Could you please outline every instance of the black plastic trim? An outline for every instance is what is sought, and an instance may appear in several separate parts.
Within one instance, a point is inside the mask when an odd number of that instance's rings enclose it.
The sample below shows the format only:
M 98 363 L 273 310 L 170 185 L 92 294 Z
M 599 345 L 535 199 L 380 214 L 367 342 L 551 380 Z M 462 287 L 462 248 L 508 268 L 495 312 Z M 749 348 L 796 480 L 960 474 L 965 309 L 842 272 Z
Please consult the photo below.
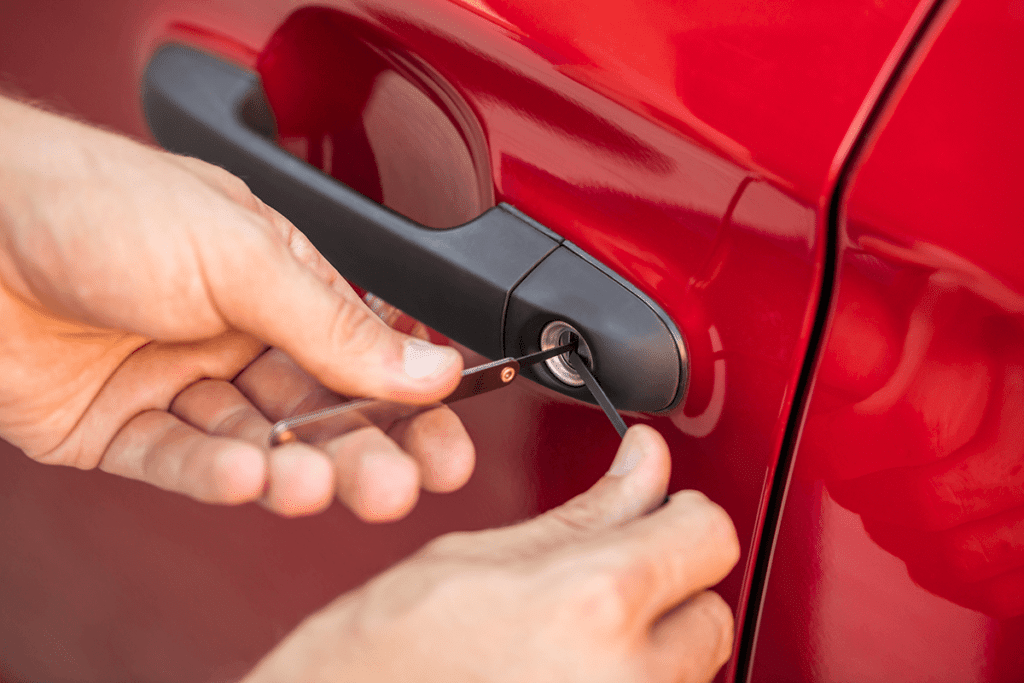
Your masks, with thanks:
M 642 291 L 597 260 L 573 242 L 566 240 L 562 244 L 583 259 L 590 263 L 617 282 L 634 296 L 644 302 L 665 327 L 666 332 L 670 335 L 675 345 L 679 363 L 678 385 L 676 391 L 676 396 L 663 408 L 656 412 L 668 412 L 676 408 L 686 395 L 689 387 L 689 351 L 685 338 L 679 329 L 665 311 L 655 302 Z
M 259 198 L 293 222 L 345 278 L 490 359 L 539 351 L 539 328 L 552 320 L 566 320 L 579 329 L 597 360 L 594 372 L 620 410 L 656 412 L 676 407 L 685 395 L 689 367 L 682 335 L 664 311 L 630 284 L 576 246 L 511 206 L 501 204 L 462 226 L 444 229 L 427 228 L 386 208 L 275 145 L 273 117 L 256 74 L 179 44 L 161 47 L 146 69 L 142 105 L 155 139 L 167 149 L 215 163 L 242 178 Z M 561 383 L 540 366 L 523 373 L 567 395 L 593 402 L 590 393 Z
M 589 349 L 593 360 L 593 371 L 616 409 L 625 411 L 664 412 L 678 405 L 685 392 L 688 364 L 678 341 L 681 337 L 663 311 L 606 267 L 590 258 L 583 258 L 576 246 L 566 241 L 546 258 L 513 290 L 506 315 L 505 353 L 517 357 L 539 350 L 542 329 L 552 321 L 562 321 L 579 330 Z M 583 401 L 596 402 L 585 386 L 569 387 L 554 377 L 544 364 L 523 371 L 524 376 Z
M 290 154 L 248 124 L 258 122 L 262 133 L 270 132 L 269 111 L 253 103 L 264 102 L 257 75 L 181 45 L 171 45 L 158 50 L 146 71 L 143 96 L 145 114 L 155 138 L 167 149 L 214 163 L 241 177 L 258 197 L 290 219 L 347 279 L 487 357 L 502 358 L 502 317 L 509 291 L 561 241 L 507 205 L 496 206 L 465 225 L 443 230 L 426 228 L 378 204 Z

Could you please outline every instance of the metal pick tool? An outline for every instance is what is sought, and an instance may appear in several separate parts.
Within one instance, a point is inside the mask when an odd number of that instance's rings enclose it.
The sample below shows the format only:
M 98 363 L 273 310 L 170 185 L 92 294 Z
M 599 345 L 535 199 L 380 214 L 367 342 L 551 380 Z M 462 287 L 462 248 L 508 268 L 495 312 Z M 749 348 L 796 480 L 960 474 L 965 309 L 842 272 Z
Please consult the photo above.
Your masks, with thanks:
M 510 384 L 522 369 L 562 354 L 569 354 L 575 368 L 578 364 L 584 368 L 582 372 L 577 368 L 591 392 L 609 417 L 621 436 L 625 431 L 625 424 L 576 352 L 577 341 L 573 340 L 565 345 L 515 358 L 506 358 L 464 370 L 459 384 L 441 403 L 446 404 L 501 388 Z M 395 421 L 433 407 L 408 405 L 380 399 L 357 399 L 338 405 L 306 413 L 279 421 L 272 428 L 270 438 L 271 447 L 298 440 L 296 428 L 331 419 L 349 415 L 351 424 L 361 426 L 371 421 L 386 420 Z
M 576 350 L 574 348 L 569 354 L 569 362 L 583 380 L 591 394 L 600 406 L 616 430 L 620 438 L 624 438 L 627 427 L 624 421 Z

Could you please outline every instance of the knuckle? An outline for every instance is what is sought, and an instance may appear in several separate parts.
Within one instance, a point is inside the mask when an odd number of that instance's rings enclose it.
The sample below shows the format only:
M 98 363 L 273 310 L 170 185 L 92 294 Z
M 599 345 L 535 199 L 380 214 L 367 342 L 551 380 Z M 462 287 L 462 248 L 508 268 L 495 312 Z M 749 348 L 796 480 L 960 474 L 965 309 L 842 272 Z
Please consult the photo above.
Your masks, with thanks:
M 715 674 L 728 660 L 732 651 L 734 636 L 734 624 L 732 612 L 717 593 L 706 591 L 692 597 L 685 607 L 692 626 L 687 630 L 685 643 L 680 643 L 685 648 L 685 655 L 675 663 L 673 680 L 677 683 L 706 683 L 714 678 Z
M 706 626 L 700 630 L 704 639 L 701 649 L 702 653 L 687 668 L 688 680 L 709 680 L 718 669 L 727 662 L 732 652 L 734 637 L 734 616 L 728 604 L 714 591 L 705 591 L 691 598 L 689 608 L 695 612 L 695 616 Z
M 207 379 L 201 379 L 186 386 L 176 395 L 172 399 L 167 410 L 173 414 L 179 415 L 186 410 L 195 400 L 197 396 L 201 396 L 204 384 L 210 380 Z
M 231 198 L 244 204 L 249 208 L 255 208 L 259 202 L 252 193 L 248 185 L 241 178 L 218 166 L 210 166 L 210 172 L 211 180 L 226 194 Z
M 724 641 L 731 641 L 733 633 L 734 623 L 733 613 L 727 602 L 717 593 L 713 591 L 705 591 L 700 594 L 700 608 L 704 617 L 714 625 Z
M 735 564 L 739 559 L 741 550 L 737 533 L 732 519 L 722 507 L 712 503 L 709 509 L 708 518 L 709 531 L 729 562 L 730 566 Z
M 220 380 L 209 377 L 203 377 L 184 387 L 176 396 L 172 405 L 179 402 L 188 400 L 198 396 L 202 397 L 203 395 L 214 394 L 220 397 L 225 393 L 224 380 Z
M 346 301 L 339 304 L 336 309 L 330 327 L 332 345 L 336 348 L 342 349 L 348 354 L 363 355 L 380 346 L 388 335 L 393 333 L 369 312 L 350 302 Z
M 236 175 L 220 166 L 192 157 L 177 157 L 186 168 L 214 189 L 224 194 L 227 198 L 252 211 L 263 214 L 260 208 L 262 203 L 253 193 L 245 181 Z
M 708 591 L 702 594 L 703 600 L 702 610 L 706 619 L 713 625 L 711 631 L 715 639 L 713 646 L 714 655 L 712 661 L 716 668 L 722 666 L 728 659 L 731 653 L 734 639 L 734 619 L 732 611 L 727 603 L 716 592 Z
M 672 495 L 673 502 L 677 505 L 683 505 L 689 507 L 700 507 L 714 504 L 705 494 L 700 491 L 693 489 L 685 489 L 678 492 Z
M 687 512 L 699 520 L 701 535 L 707 537 L 708 547 L 714 547 L 723 558 L 733 565 L 739 560 L 741 550 L 737 533 L 733 522 L 726 510 L 698 491 L 683 491 L 672 498 L 679 497 Z
M 672 575 L 673 570 L 664 563 L 652 559 L 634 560 L 619 568 L 615 575 L 615 590 L 624 597 L 630 595 L 643 595 L 648 593 L 652 590 L 677 583 Z
M 616 631 L 630 621 L 630 601 L 628 596 L 636 591 L 633 582 L 636 576 L 631 572 L 607 568 L 590 572 L 576 580 L 569 605 L 571 615 L 601 632 Z

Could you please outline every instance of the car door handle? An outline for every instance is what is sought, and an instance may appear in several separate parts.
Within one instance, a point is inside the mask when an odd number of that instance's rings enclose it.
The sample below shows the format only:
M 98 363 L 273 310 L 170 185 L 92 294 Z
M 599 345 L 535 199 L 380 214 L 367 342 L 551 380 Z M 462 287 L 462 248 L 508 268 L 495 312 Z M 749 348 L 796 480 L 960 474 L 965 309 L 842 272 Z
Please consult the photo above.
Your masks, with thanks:
M 450 229 L 429 229 L 380 205 L 276 145 L 274 121 L 257 74 L 188 47 L 172 44 L 158 50 L 147 65 L 142 90 L 144 114 L 155 139 L 166 149 L 215 163 L 242 178 L 256 195 L 295 224 L 346 279 L 391 303 L 429 326 L 489 358 L 517 356 L 552 347 L 572 335 L 579 335 L 581 352 L 619 410 L 658 412 L 674 408 L 685 395 L 689 365 L 682 335 L 665 312 L 642 293 L 579 248 L 507 204 L 495 206 L 468 223 Z M 535 381 L 582 400 L 593 400 L 566 359 L 557 358 L 528 372 Z

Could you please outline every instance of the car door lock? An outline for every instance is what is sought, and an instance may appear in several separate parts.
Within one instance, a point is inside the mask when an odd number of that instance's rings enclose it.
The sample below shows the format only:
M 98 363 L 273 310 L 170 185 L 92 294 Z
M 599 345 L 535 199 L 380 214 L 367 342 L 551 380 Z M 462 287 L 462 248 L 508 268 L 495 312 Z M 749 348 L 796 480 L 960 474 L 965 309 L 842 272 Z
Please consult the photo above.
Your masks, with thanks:
M 497 205 L 461 226 L 431 230 L 373 201 L 276 145 L 273 120 L 257 74 L 183 45 L 167 45 L 155 54 L 146 69 L 142 91 L 144 112 L 155 139 L 167 149 L 218 164 L 243 179 L 258 197 L 289 219 L 349 281 L 389 302 L 439 332 L 490 358 L 521 357 L 576 339 L 582 364 L 598 378 L 616 409 L 659 413 L 673 409 L 685 396 L 690 366 L 683 336 L 663 309 L 628 282 L 574 244 L 506 203 Z M 572 359 L 560 355 L 523 371 L 524 375 L 556 391 L 589 402 L 596 402 Z

